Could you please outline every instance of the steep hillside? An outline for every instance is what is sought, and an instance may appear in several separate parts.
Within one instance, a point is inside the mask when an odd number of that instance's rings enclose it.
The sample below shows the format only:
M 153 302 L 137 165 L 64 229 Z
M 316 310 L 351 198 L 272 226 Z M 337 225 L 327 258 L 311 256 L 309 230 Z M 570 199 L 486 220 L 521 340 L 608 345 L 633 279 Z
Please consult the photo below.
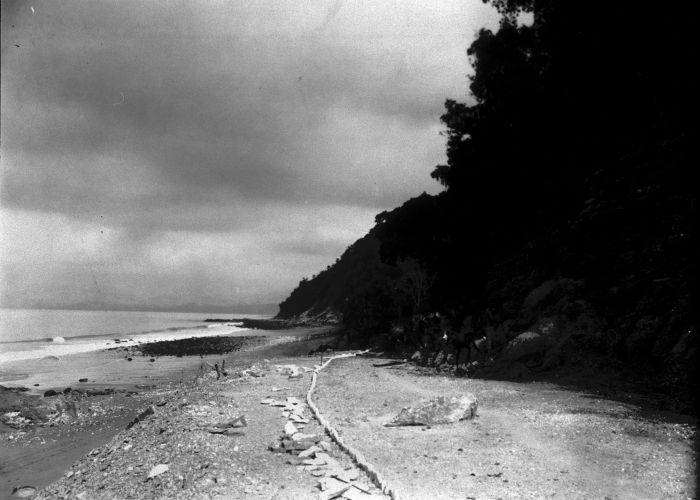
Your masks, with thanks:
M 650 11 L 632 3 L 601 4 L 579 1 L 491 0 L 503 17 L 497 31 L 482 30 L 468 50 L 475 73 L 470 78 L 470 104 L 447 100 L 444 116 L 447 161 L 430 174 L 446 188 L 437 196 L 422 195 L 393 210 L 379 214 L 363 259 L 342 258 L 328 274 L 301 285 L 296 311 L 338 304 L 346 324 L 363 340 L 381 335 L 385 348 L 419 349 L 416 359 L 446 369 L 485 375 L 528 376 L 564 369 L 579 371 L 623 370 L 650 381 L 658 390 L 688 399 L 697 378 L 698 331 L 697 308 L 691 305 L 697 287 L 697 193 L 692 174 L 697 168 L 698 112 L 698 77 L 687 62 L 700 58 L 694 38 L 700 18 L 692 9 Z M 520 23 L 524 10 L 532 16 L 532 24 Z
M 328 320 L 333 320 L 340 317 L 347 301 L 356 291 L 370 282 L 386 278 L 396 273 L 395 269 L 381 262 L 379 255 L 379 241 L 371 232 L 351 245 L 336 262 L 311 279 L 303 279 L 288 298 L 279 305 L 278 319 L 306 318 L 316 318 Z

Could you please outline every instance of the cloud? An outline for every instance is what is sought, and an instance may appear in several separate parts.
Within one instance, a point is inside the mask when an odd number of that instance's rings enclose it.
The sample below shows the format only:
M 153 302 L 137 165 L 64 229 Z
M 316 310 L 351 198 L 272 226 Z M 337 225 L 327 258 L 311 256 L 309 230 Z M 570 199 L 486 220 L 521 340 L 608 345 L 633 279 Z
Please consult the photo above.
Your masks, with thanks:
M 427 2 L 347 2 L 328 0 L 310 6 L 302 2 L 262 0 L 257 2 L 183 2 L 175 9 L 170 2 L 130 0 L 112 2 L 36 1 L 31 12 L 26 1 L 2 2 L 2 139 L 0 203 L 13 219 L 22 213 L 29 230 L 21 241 L 40 248 L 45 241 L 36 230 L 40 221 L 53 217 L 74 241 L 91 241 L 69 232 L 72 223 L 88 236 L 97 228 L 107 228 L 120 238 L 103 243 L 114 256 L 111 263 L 114 281 L 134 281 L 125 256 L 147 263 L 144 245 L 152 249 L 175 234 L 209 238 L 213 233 L 238 241 L 248 238 L 250 254 L 265 254 L 279 267 L 306 274 L 370 229 L 373 215 L 425 190 L 436 193 L 440 187 L 428 177 L 433 167 L 445 159 L 439 120 L 445 98 L 465 98 L 468 67 L 465 51 L 471 36 L 483 23 L 495 23 L 496 15 L 479 1 Z M 182 276 L 186 268 L 213 269 L 211 255 L 187 248 L 186 239 L 177 239 L 182 248 L 170 264 Z M 70 253 L 88 259 L 89 252 L 66 246 L 59 261 L 68 267 Z M 325 225 L 353 228 L 330 236 L 312 228 Z M 279 221 L 279 241 L 264 234 Z M 266 287 L 266 279 L 251 279 L 249 289 Z M 35 260 L 49 262 L 50 255 L 39 252 Z M 228 249 L 243 262 L 252 259 Z M 334 222 L 327 214 L 344 215 Z M 120 265 L 125 279 L 118 279 Z

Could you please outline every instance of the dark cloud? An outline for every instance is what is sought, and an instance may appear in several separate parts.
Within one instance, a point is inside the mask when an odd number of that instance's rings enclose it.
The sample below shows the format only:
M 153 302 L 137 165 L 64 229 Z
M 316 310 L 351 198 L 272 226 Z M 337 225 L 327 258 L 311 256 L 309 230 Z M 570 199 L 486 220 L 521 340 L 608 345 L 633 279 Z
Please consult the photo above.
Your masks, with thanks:
M 280 256 L 315 256 L 323 261 L 369 229 L 371 215 L 426 190 L 438 191 L 428 174 L 442 158 L 439 118 L 445 98 L 465 96 L 466 48 L 470 34 L 484 22 L 496 19 L 482 3 L 446 2 L 439 9 L 420 3 L 379 2 L 363 5 L 330 0 L 312 8 L 297 2 L 183 2 L 176 8 L 169 2 L 130 0 L 116 2 L 48 1 L 19 1 L 2 2 L 2 173 L 0 199 L 13 220 L 30 212 L 61 216 L 60 225 L 78 221 L 87 232 L 102 224 L 122 233 L 114 243 L 138 255 L 146 241 L 155 246 L 166 232 L 200 233 L 253 233 L 290 217 L 294 220 L 277 228 L 279 239 L 258 237 L 278 266 L 301 270 Z M 307 228 L 332 223 L 330 214 L 342 214 L 352 231 L 340 229 L 333 235 L 309 232 Z M 311 259 L 303 274 L 322 261 Z

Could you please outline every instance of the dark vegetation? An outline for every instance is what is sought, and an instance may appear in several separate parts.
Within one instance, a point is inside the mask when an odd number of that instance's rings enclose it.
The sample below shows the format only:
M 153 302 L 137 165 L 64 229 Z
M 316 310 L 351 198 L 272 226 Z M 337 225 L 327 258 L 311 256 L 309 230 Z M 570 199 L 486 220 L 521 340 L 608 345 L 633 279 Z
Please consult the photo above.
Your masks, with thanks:
M 280 306 L 280 319 L 340 315 L 356 341 L 382 338 L 385 348 L 419 350 L 420 361 L 478 374 L 506 373 L 514 377 L 571 367 L 585 371 L 601 367 L 645 375 L 658 389 L 689 401 L 696 380 L 697 308 L 692 306 L 696 283 L 695 215 L 697 195 L 692 173 L 697 167 L 697 47 L 698 17 L 693 6 L 648 9 L 631 2 L 592 2 L 544 0 L 491 0 L 503 17 L 498 31 L 482 30 L 467 52 L 474 66 L 469 104 L 448 100 L 442 120 L 446 127 L 447 163 L 436 167 L 430 175 L 446 188 L 438 196 L 422 195 L 377 216 L 375 228 L 351 246 L 336 263 L 310 280 L 304 280 Z M 522 11 L 531 14 L 533 23 L 519 23 Z

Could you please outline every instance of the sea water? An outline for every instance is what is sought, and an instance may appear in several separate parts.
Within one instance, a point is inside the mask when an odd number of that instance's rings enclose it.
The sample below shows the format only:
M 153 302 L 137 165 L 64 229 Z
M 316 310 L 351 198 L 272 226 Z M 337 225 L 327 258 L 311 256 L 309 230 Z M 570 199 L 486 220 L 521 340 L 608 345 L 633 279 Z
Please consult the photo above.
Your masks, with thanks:
M 259 319 L 268 318 L 268 315 L 187 313 L 169 312 L 54 310 L 38 309 L 0 309 L 0 362 L 22 360 L 39 359 L 49 356 L 59 357 L 71 354 L 89 352 L 117 346 L 127 346 L 145 342 L 220 335 L 250 334 L 249 330 L 241 327 L 239 323 L 205 323 L 205 318 L 224 319 L 236 317 L 246 317 Z

